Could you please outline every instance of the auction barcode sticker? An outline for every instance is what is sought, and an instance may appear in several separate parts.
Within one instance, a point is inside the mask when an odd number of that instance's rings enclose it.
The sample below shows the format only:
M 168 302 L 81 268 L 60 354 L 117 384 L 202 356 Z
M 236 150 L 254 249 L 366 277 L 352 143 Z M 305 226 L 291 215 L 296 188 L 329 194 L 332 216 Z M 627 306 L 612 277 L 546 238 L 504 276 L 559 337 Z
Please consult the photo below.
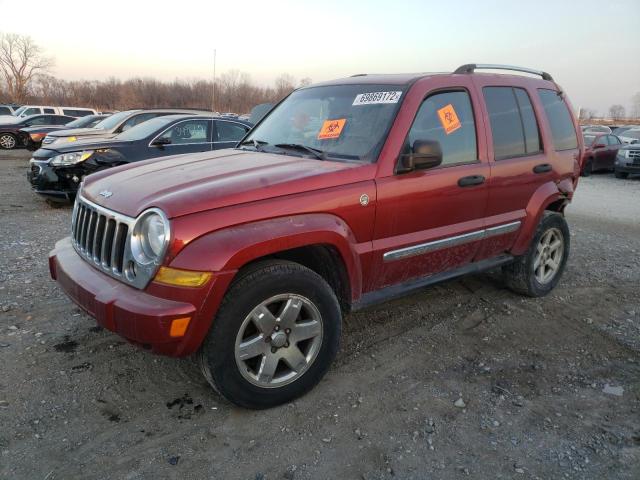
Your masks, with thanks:
M 361 105 L 382 104 L 390 104 L 397 103 L 401 97 L 402 91 L 387 91 L 385 92 L 379 92 L 361 93 L 356 96 L 352 105 L 355 106 Z

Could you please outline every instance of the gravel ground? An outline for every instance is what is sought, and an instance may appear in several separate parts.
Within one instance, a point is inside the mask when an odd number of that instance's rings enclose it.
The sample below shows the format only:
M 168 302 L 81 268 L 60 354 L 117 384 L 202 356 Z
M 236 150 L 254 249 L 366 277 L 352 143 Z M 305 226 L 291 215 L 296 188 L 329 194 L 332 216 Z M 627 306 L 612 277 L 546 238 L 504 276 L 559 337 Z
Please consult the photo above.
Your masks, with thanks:
M 0 469 L 2 479 L 329 479 L 565 479 L 640 479 L 640 179 L 617 180 L 605 173 L 581 180 L 576 200 L 566 213 L 573 233 L 571 259 L 558 289 L 543 299 L 525 299 L 502 288 L 499 272 L 463 278 L 346 318 L 342 349 L 326 379 L 310 393 L 292 404 L 260 412 L 237 409 L 212 393 L 191 361 L 152 356 L 99 327 L 71 303 L 48 276 L 47 253 L 69 230 L 71 208 L 53 209 L 32 194 L 24 177 L 27 163 L 25 152 L 0 153 Z

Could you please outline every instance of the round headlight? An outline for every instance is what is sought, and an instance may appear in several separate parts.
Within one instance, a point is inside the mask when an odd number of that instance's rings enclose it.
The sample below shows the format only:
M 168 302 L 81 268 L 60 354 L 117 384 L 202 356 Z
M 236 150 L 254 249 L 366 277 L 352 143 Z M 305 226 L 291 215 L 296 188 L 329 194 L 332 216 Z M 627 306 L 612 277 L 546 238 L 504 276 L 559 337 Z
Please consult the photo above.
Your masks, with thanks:
M 152 209 L 142 214 L 139 218 L 134 227 L 131 239 L 131 249 L 134 257 L 139 264 L 147 264 L 158 261 L 163 254 L 167 244 L 169 236 L 169 228 L 168 221 L 162 212 L 156 209 Z

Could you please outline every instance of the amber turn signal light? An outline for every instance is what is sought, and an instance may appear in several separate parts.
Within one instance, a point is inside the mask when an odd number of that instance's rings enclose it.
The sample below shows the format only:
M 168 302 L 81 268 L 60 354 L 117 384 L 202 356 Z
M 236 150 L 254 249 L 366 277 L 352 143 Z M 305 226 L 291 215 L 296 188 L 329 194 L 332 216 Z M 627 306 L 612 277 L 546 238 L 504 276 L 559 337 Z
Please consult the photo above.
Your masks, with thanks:
M 173 319 L 170 328 L 170 337 L 180 337 L 184 336 L 190 321 L 191 317 L 182 317 L 184 318 Z
M 155 275 L 154 281 L 159 283 L 176 286 L 189 287 L 199 287 L 208 282 L 211 277 L 211 272 L 205 272 L 185 270 L 176 269 L 162 266 Z

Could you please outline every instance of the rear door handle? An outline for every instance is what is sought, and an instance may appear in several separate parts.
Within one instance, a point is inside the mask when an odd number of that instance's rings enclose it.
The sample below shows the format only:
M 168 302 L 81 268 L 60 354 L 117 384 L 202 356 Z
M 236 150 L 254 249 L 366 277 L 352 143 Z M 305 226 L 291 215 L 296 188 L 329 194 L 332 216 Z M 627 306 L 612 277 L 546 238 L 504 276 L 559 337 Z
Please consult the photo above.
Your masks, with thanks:
M 485 180 L 485 177 L 481 175 L 471 175 L 473 176 L 468 176 L 460 178 L 458 181 L 458 185 L 461 187 L 465 187 L 479 185 L 483 184 Z
M 552 170 L 552 166 L 550 164 L 546 163 L 545 164 L 541 164 L 537 165 L 533 168 L 533 172 L 537 174 L 542 173 L 550 172 Z

